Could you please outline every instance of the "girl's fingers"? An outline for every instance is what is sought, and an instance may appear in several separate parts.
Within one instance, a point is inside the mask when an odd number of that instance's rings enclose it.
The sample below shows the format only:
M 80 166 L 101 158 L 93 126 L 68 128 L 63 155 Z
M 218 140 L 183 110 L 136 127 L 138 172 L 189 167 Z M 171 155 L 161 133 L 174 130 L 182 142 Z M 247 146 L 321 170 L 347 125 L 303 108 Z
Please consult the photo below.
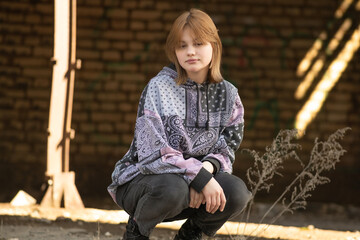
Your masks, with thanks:
M 226 198 L 223 192 L 220 196 L 221 202 L 220 209 L 221 213 L 224 209 L 226 204 Z

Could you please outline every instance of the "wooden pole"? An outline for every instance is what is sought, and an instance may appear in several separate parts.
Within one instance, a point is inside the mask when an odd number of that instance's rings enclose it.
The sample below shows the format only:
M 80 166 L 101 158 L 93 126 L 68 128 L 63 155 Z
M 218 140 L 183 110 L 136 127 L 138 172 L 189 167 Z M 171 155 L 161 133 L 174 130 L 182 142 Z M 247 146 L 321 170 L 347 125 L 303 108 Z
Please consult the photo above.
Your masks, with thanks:
M 74 132 L 71 128 L 71 123 L 73 100 L 74 83 L 76 66 L 80 67 L 76 60 L 76 0 L 54 0 L 54 55 L 52 59 L 53 67 L 52 85 L 51 94 L 49 116 L 48 140 L 47 149 L 47 168 L 46 175 L 49 179 L 49 186 L 41 204 L 43 206 L 60 207 L 63 196 L 65 208 L 84 208 L 81 198 L 75 186 L 75 173 L 69 171 L 69 163 L 70 141 L 74 136 Z

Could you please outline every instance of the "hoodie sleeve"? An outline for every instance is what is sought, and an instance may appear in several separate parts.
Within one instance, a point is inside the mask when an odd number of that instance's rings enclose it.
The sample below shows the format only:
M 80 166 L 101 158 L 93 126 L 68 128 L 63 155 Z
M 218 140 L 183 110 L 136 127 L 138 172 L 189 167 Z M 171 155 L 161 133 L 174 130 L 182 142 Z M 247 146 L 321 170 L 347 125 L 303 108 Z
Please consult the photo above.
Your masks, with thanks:
M 138 111 L 138 116 L 136 122 L 135 133 L 136 145 L 138 157 L 137 169 L 143 174 L 159 174 L 170 173 L 182 175 L 186 182 L 196 189 L 199 193 L 202 189 L 211 178 L 213 175 L 202 167 L 202 162 L 194 158 L 190 158 L 184 159 L 183 154 L 169 145 L 161 116 L 161 100 L 156 97 L 157 95 L 158 97 L 156 85 L 150 82 L 146 89 L 144 91 L 141 98 Z M 148 94 L 149 89 L 151 89 L 152 94 Z
M 244 120 L 244 110 L 239 96 L 236 92 L 234 103 L 231 110 L 231 116 L 222 132 L 221 132 L 218 140 L 211 150 L 209 151 L 210 153 L 203 158 L 203 162 L 207 160 L 211 162 L 218 162 L 221 167 L 216 170 L 219 171 L 231 173 L 232 171 L 232 165 L 235 160 L 235 153 L 238 149 L 241 143 L 243 138 Z

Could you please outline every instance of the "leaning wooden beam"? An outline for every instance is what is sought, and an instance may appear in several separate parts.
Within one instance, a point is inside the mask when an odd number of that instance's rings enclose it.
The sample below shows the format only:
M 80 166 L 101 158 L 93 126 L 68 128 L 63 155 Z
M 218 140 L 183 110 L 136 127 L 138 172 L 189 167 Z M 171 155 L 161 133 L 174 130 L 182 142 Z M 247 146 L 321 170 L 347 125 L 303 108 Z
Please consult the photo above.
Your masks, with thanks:
M 47 151 L 47 167 L 46 176 L 49 178 L 47 191 L 41 203 L 42 206 L 55 207 L 59 207 L 64 196 L 64 204 L 65 208 L 85 208 L 75 185 L 75 173 L 69 171 L 69 163 L 70 141 L 74 136 L 74 132 L 71 128 L 75 70 L 79 65 L 76 60 L 76 0 L 55 0 L 54 5 L 54 54 L 51 60 L 53 64 L 52 84 L 49 115 L 49 121 Z

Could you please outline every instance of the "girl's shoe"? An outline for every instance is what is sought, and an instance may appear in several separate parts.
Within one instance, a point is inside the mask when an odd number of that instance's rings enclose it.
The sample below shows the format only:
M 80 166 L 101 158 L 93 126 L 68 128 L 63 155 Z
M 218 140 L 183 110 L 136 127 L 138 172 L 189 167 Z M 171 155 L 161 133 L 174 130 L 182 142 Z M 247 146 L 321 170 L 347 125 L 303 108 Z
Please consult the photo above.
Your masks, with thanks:
M 134 219 L 130 217 L 128 221 L 128 223 L 126 227 L 126 231 L 123 236 L 123 240 L 149 240 L 149 237 L 143 236 L 139 231 L 138 226 Z
M 189 218 L 181 227 L 178 232 L 174 239 L 175 240 L 201 240 L 202 238 L 202 231 L 198 226 L 194 224 L 193 220 Z

